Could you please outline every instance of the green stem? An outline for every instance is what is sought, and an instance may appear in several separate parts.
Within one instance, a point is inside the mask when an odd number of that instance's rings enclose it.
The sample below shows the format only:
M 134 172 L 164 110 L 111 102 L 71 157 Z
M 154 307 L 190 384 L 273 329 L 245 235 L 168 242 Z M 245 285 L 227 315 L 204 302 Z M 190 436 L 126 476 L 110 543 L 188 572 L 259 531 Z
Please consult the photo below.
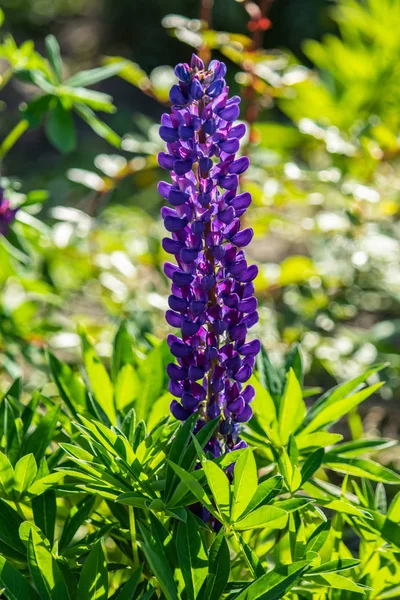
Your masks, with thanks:
M 3 141 L 0 147 L 0 160 L 3 160 L 5 156 L 23 134 L 27 130 L 29 126 L 29 122 L 24 119 L 19 122 L 12 130 Z
M 15 506 L 18 513 L 25 522 L 26 518 L 26 517 L 19 503 L 20 502 L 14 501 Z
M 136 566 L 139 566 L 139 558 L 137 540 L 136 525 L 135 523 L 134 510 L 132 506 L 128 506 L 129 522 L 130 532 L 131 538 L 131 542 L 133 555 L 133 559 Z

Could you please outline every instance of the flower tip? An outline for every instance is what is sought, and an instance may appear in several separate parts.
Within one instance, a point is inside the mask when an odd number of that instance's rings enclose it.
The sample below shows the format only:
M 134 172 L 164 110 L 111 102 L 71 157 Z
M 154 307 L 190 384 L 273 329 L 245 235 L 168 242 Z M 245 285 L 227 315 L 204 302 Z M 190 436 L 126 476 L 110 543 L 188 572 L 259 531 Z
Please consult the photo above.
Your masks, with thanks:
M 192 55 L 190 66 L 192 69 L 196 69 L 199 71 L 205 70 L 204 69 L 204 63 L 200 57 L 194 53 Z

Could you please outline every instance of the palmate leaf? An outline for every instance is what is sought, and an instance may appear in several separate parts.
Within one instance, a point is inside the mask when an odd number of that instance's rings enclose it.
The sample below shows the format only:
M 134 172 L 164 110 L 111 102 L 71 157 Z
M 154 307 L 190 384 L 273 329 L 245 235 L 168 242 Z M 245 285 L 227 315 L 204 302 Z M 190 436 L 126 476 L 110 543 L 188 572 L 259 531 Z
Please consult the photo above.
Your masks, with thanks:
M 208 563 L 207 554 L 202 535 L 196 519 L 190 512 L 187 512 L 187 517 L 186 522 L 179 521 L 176 537 L 176 547 L 179 565 L 185 584 L 185 591 L 189 600 L 194 600 L 197 598 L 201 588 L 207 576 L 208 570 Z

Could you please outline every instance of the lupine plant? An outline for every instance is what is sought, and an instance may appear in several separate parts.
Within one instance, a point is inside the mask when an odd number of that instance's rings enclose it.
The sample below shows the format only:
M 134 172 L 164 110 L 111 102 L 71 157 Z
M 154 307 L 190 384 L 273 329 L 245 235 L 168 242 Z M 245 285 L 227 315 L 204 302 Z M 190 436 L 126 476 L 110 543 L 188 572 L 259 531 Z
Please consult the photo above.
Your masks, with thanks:
M 159 156 L 160 164 L 171 172 L 172 183 L 160 182 L 159 193 L 175 207 L 162 209 L 165 227 L 173 236 L 163 241 L 164 250 L 175 256 L 176 264 L 166 263 L 165 274 L 173 281 L 166 322 L 182 332 L 162 341 L 148 336 L 147 346 L 132 339 L 124 322 L 115 335 L 111 360 L 104 366 L 88 334 L 80 328 L 83 364 L 79 372 L 48 350 L 47 361 L 53 382 L 28 397 L 18 379 L 7 390 L 0 403 L 0 585 L 7 600 L 132 600 L 156 598 L 163 600 L 342 600 L 398 598 L 400 577 L 400 517 L 399 474 L 375 460 L 379 452 L 391 448 L 397 442 L 379 437 L 344 441 L 334 424 L 380 388 L 379 373 L 385 365 L 372 366 L 365 374 L 332 389 L 307 406 L 306 399 L 317 392 L 304 387 L 301 354 L 294 346 L 283 367 L 275 366 L 260 341 L 247 339 L 247 331 L 258 321 L 253 284 L 258 268 L 248 264 L 243 250 L 253 235 L 240 221 L 251 200 L 249 193 L 238 193 L 239 177 L 250 164 L 246 157 L 235 158 L 246 127 L 233 123 L 239 115 L 238 98 L 228 98 L 224 64 L 214 60 L 206 68 L 196 55 L 190 64 L 176 67 L 179 83 L 171 89 L 172 113 L 164 115 L 160 133 L 168 148 Z M 12 220 L 7 201 L 3 201 L 5 220 Z
M 226 65 L 218 61 L 212 61 L 206 70 L 200 57 L 193 55 L 190 65 L 181 63 L 174 69 L 180 83 L 171 88 L 172 113 L 163 115 L 160 135 L 167 143 L 167 153 L 159 153 L 159 164 L 171 172 L 172 184 L 160 182 L 158 190 L 175 208 L 162 208 L 165 227 L 173 236 L 162 241 L 164 250 L 174 255 L 178 264 L 165 263 L 164 272 L 172 281 L 172 293 L 168 300 L 170 308 L 166 315 L 169 324 L 181 329 L 182 338 L 170 334 L 168 341 L 171 353 L 178 359 L 179 366 L 171 362 L 168 366 L 170 381 L 169 391 L 181 401 L 172 400 L 171 410 L 176 419 L 185 420 L 196 411 L 199 416 L 195 428 L 199 429 L 208 421 L 221 416 L 218 432 L 207 445 L 215 456 L 244 446 L 238 435 L 238 424 L 248 421 L 252 414 L 249 402 L 254 398 L 254 389 L 249 385 L 242 387 L 249 380 L 260 346 L 259 340 L 246 341 L 247 332 L 258 320 L 253 282 L 258 272 L 256 265 L 248 265 L 243 248 L 248 245 L 253 236 L 252 228 L 241 229 L 240 219 L 251 202 L 250 193 L 238 194 L 239 176 L 250 166 L 248 157 L 235 157 L 245 130 L 245 124 L 233 124 L 239 115 L 239 97 L 229 98 L 225 81 Z
M 119 324 L 107 361 L 98 356 L 93 337 L 80 326 L 81 357 L 78 366 L 46 349 L 45 384 L 33 392 L 15 377 L 0 400 L 0 596 L 10 600 L 257 600 L 392 600 L 400 596 L 400 476 L 381 459 L 387 450 L 394 448 L 397 441 L 377 436 L 343 438 L 344 429 L 336 424 L 382 387 L 380 375 L 386 364 L 370 366 L 366 372 L 323 393 L 303 385 L 304 372 L 300 350 L 295 345 L 280 365 L 271 360 L 263 344 L 248 333 L 258 319 L 254 287 L 258 267 L 247 262 L 244 250 L 254 234 L 244 223 L 251 198 L 241 177 L 249 166 L 249 158 L 240 155 L 247 126 L 237 122 L 240 98 L 228 94 L 225 65 L 216 59 L 205 65 L 195 54 L 190 64 L 178 64 L 170 96 L 172 109 L 162 116 L 160 166 L 171 173 L 171 182 L 160 182 L 159 193 L 172 207 L 162 208 L 164 226 L 171 235 L 162 241 L 164 251 L 176 260 L 165 265 L 165 274 L 172 284 L 166 323 L 181 332 L 159 339 L 153 335 L 131 336 L 132 322 Z M 58 149 L 71 150 L 75 138 L 70 113 L 73 109 L 101 135 L 118 146 L 121 140 L 90 109 L 111 110 L 110 98 L 83 88 L 121 70 L 126 73 L 126 63 L 65 77 L 57 43 L 53 37 L 47 38 L 47 60 L 28 46 L 17 47 L 10 37 L 0 47 L 10 66 L 4 84 L 14 75 L 34 83 L 44 94 L 29 103 L 22 120 L 0 146 L 3 158 L 26 128 L 45 118 L 47 135 Z M 33 248 L 44 247 L 53 255 L 49 234 L 36 233 L 45 226 L 29 212 L 47 197 L 41 193 L 20 194 L 8 183 L 0 192 L 0 249 L 6 278 L 14 260 L 27 269 L 19 281 L 32 291 L 44 290 L 57 303 L 50 262 L 45 262 L 39 288 L 34 288 L 28 267 L 35 259 Z M 0 331 L 9 359 L 7 373 L 12 374 L 12 348 L 19 336 L 13 324 L 22 322 L 17 306 L 14 321 L 1 314 Z M 25 352 L 39 340 L 24 341 Z M 78 221 L 88 215 L 71 212 Z

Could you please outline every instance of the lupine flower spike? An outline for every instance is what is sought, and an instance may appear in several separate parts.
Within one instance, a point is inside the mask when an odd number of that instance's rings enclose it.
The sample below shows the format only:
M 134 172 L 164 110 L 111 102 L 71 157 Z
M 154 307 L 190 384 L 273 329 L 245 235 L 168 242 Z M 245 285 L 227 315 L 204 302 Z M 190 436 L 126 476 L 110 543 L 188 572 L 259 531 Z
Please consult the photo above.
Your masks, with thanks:
M 246 341 L 247 332 L 258 321 L 257 302 L 254 296 L 254 280 L 258 271 L 256 265 L 248 265 L 243 248 L 249 244 L 253 236 L 252 228 L 241 229 L 240 218 L 252 201 L 248 192 L 238 194 L 239 176 L 250 166 L 248 157 L 235 158 L 246 129 L 244 124 L 233 124 L 239 115 L 239 97 L 228 98 L 228 88 L 225 82 L 226 65 L 214 59 L 206 70 L 200 57 L 193 55 L 190 65 L 178 64 L 174 71 L 180 82 L 170 90 L 171 114 L 163 114 L 160 135 L 168 146 L 158 157 L 160 166 L 170 171 L 172 183 L 159 182 L 158 191 L 174 208 L 163 207 L 161 212 L 166 229 L 172 234 L 162 242 L 165 251 L 175 256 L 177 265 L 167 262 L 164 267 L 165 275 L 173 281 L 166 319 L 171 326 L 181 329 L 180 335 L 168 335 L 168 345 L 178 364 L 170 363 L 167 369 L 170 380 L 169 390 L 175 398 L 171 404 L 171 412 L 178 420 L 185 420 L 196 411 L 198 415 L 196 430 L 204 426 L 206 421 L 220 416 L 220 424 L 216 435 L 210 441 L 207 449 L 215 456 L 245 446 L 239 435 L 239 425 L 252 417 L 251 403 L 255 393 L 253 387 L 246 384 L 251 375 L 260 345 L 259 340 Z
M 6 236 L 9 230 L 9 226 L 13 221 L 15 217 L 17 210 L 15 209 L 11 209 L 9 202 L 4 196 L 4 191 L 0 186 L 0 235 Z

